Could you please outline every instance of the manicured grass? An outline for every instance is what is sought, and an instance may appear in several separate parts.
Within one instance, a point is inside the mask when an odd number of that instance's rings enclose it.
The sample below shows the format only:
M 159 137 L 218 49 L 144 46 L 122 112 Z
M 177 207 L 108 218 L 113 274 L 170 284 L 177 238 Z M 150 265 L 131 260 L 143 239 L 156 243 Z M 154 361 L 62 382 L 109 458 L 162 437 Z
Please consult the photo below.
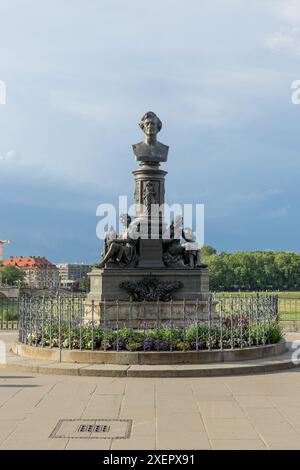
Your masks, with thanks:
M 278 292 L 279 298 L 280 299 L 284 300 L 285 299 L 295 299 L 300 300 L 300 291 L 290 291 L 286 292 L 284 291 L 282 292 Z
M 295 299 L 300 300 L 300 291 L 262 291 L 261 294 L 265 292 L 269 294 L 274 294 L 278 295 L 279 299 L 282 300 L 287 299 L 285 300 Z M 236 295 L 249 296 L 257 295 L 255 294 L 258 292 L 250 291 L 233 291 L 229 292 L 225 291 L 227 292 L 216 292 L 216 296 L 228 297 Z

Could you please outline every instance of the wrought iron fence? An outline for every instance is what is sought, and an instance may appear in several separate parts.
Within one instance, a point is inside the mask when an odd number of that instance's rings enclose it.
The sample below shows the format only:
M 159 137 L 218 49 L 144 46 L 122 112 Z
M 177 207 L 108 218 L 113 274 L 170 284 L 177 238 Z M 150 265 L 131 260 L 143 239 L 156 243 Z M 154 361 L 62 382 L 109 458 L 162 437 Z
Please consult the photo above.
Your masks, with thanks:
M 12 298 L 0 297 L 0 330 L 17 330 L 19 326 L 19 298 Z
M 300 298 L 285 298 L 278 296 L 277 307 L 279 321 L 285 332 L 300 332 Z M 19 311 L 21 303 L 19 298 L 10 298 L 0 297 L 0 329 L 5 330 L 18 330 L 19 326 Z M 218 294 L 213 297 L 218 302 L 216 306 L 216 312 L 224 316 L 224 312 L 221 312 L 221 306 L 229 313 L 231 305 L 236 308 L 241 297 L 244 298 L 243 305 L 247 308 L 253 308 L 248 298 L 255 298 L 256 293 L 247 293 L 246 295 L 240 294 L 222 295 Z M 66 310 L 66 305 L 72 298 L 76 315 L 76 310 L 83 309 L 83 297 L 78 296 L 74 296 L 62 297 L 69 300 L 62 301 L 62 310 Z M 36 302 L 41 304 L 45 303 L 49 308 L 49 301 L 51 304 L 51 298 L 49 297 L 38 297 Z M 52 297 L 52 303 L 57 302 L 57 298 Z M 128 317 L 130 317 L 130 304 L 128 307 Z M 267 294 L 259 294 L 261 299 Z M 95 312 L 98 306 L 95 303 L 94 310 Z M 27 302 L 30 301 L 28 296 Z M 28 312 L 28 304 L 26 307 Z M 107 304 L 109 308 L 109 302 Z
M 300 299 L 282 298 L 279 297 L 278 304 L 279 318 L 282 326 L 286 332 L 300 332 Z
M 285 332 L 300 332 L 300 298 L 294 297 L 288 297 L 283 293 L 273 293 L 260 293 L 259 295 L 263 297 L 265 295 L 271 295 L 278 296 L 278 313 L 279 321 L 282 327 Z M 216 299 L 220 299 L 224 297 L 229 300 L 225 300 L 229 303 L 232 298 L 243 296 L 244 298 L 255 297 L 258 293 L 250 292 L 245 293 L 239 293 L 235 294 L 229 293 L 216 293 L 215 295 Z
M 51 348 L 67 349 L 115 351 L 176 351 L 224 349 L 233 349 L 278 342 L 281 337 L 278 314 L 278 299 L 276 295 L 257 295 L 250 297 L 239 296 L 216 298 L 212 294 L 207 301 L 135 302 L 131 301 L 101 302 L 85 302 L 83 298 L 67 297 L 20 298 L 20 308 L 19 340 L 27 345 Z

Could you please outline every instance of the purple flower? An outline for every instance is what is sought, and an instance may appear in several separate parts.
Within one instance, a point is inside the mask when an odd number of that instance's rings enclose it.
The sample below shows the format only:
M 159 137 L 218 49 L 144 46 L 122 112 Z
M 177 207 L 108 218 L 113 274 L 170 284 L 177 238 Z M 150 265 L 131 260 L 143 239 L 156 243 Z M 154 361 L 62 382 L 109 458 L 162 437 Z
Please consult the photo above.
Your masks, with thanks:
M 203 350 L 207 349 L 207 346 L 205 342 L 201 341 L 197 342 L 199 343 L 195 342 L 191 342 L 191 349 L 193 350 L 197 350 L 197 343 L 198 345 L 198 350 Z
M 155 340 L 154 342 L 154 346 L 155 350 L 163 351 L 167 351 L 170 350 L 170 343 L 165 341 L 161 341 Z
M 154 348 L 154 341 L 151 339 L 144 339 L 142 345 L 144 350 L 153 350 Z
M 111 347 L 112 345 L 112 349 L 117 350 L 124 350 L 125 348 L 125 343 L 122 341 L 113 341 Z

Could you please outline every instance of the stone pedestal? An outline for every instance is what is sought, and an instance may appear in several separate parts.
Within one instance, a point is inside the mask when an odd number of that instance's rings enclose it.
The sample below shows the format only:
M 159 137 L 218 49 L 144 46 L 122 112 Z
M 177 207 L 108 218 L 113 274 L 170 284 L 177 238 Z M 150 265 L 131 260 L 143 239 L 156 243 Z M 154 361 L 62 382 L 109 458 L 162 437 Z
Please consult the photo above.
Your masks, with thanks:
M 161 281 L 180 281 L 184 286 L 172 293 L 173 300 L 207 300 L 209 292 L 209 274 L 207 269 L 199 268 L 200 269 L 180 268 L 144 269 L 140 268 L 128 269 L 121 269 L 113 268 L 111 269 L 94 269 L 87 275 L 90 276 L 91 286 L 90 292 L 87 297 L 87 300 L 101 301 L 106 300 L 123 301 L 130 300 L 130 294 L 124 289 L 119 286 L 123 281 L 140 281 L 146 278 L 152 277 Z
M 164 268 L 163 257 L 162 234 L 165 229 L 163 215 L 160 210 L 164 203 L 165 187 L 165 177 L 167 172 L 159 169 L 158 166 L 144 164 L 140 169 L 133 172 L 135 180 L 135 200 L 136 216 L 140 222 L 139 233 L 140 233 L 139 248 L 139 259 L 138 268 Z
M 152 240 L 152 239 L 145 240 L 140 238 L 139 243 L 139 248 L 141 255 L 139 262 L 139 268 L 164 268 L 163 257 L 163 247 L 161 239 Z
M 92 301 L 86 300 L 84 304 L 84 322 L 89 323 L 94 320 L 95 324 L 106 328 L 119 329 L 124 327 L 137 329 L 162 327 L 164 325 L 178 327 L 185 327 L 194 322 L 209 322 L 209 317 L 212 321 L 216 317 L 215 310 L 215 301 L 212 307 L 211 314 L 209 314 L 208 306 L 208 302 L 203 300 L 193 301 L 183 301 L 175 300 L 171 302 L 130 302 L 122 301 L 118 302 L 114 301 Z
M 168 173 L 166 171 L 158 169 L 158 167 L 143 165 L 139 170 L 133 171 L 133 173 L 135 180 L 135 193 L 136 213 L 136 217 L 142 217 L 144 214 L 142 210 L 142 204 L 147 208 L 148 202 L 152 199 L 151 203 L 160 205 L 164 204 L 165 186 L 165 177 Z M 147 183 L 149 188 L 147 190 Z
M 104 317 L 106 326 L 116 327 L 116 322 L 135 328 L 139 328 L 143 321 L 153 324 L 170 321 L 170 314 L 175 324 L 180 325 L 186 320 L 195 321 L 198 314 L 200 319 L 208 318 L 209 274 L 207 269 L 198 269 L 180 268 L 168 269 L 164 268 L 151 270 L 139 268 L 131 269 L 94 269 L 89 275 L 91 282 L 91 289 L 85 302 L 85 321 L 90 321 L 93 317 L 96 322 L 104 323 Z M 180 281 L 182 287 L 172 293 L 172 302 L 130 302 L 130 294 L 119 285 L 125 281 L 133 281 L 137 282 L 149 277 L 164 282 Z M 172 304 L 172 312 L 169 311 Z

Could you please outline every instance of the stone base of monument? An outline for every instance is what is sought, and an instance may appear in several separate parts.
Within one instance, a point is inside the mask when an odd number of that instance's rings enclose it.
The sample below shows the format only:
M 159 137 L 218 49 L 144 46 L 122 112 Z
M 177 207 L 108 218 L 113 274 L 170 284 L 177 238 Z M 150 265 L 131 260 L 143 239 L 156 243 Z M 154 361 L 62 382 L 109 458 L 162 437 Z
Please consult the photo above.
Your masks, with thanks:
M 159 304 L 152 302 L 130 302 L 122 301 L 118 302 L 112 301 L 103 301 L 93 302 L 87 299 L 84 303 L 84 322 L 88 323 L 93 320 L 102 326 L 109 328 L 123 327 L 134 328 L 143 328 L 143 324 L 148 327 L 156 327 L 171 322 L 175 326 L 185 326 L 191 322 L 204 321 L 209 321 L 209 316 L 207 306 L 207 301 L 186 301 L 159 302 Z M 211 313 L 211 320 L 215 320 L 216 316 L 214 312 L 215 303 Z
M 172 377 L 215 376 L 270 372 L 282 369 L 287 369 L 299 366 L 296 362 L 291 360 L 291 354 L 283 355 L 287 350 L 287 343 L 283 340 L 278 343 L 232 350 L 176 351 L 145 352 L 141 351 L 132 352 L 126 351 L 105 351 L 75 350 L 52 348 L 42 348 L 21 343 L 17 341 L 12 344 L 12 350 L 14 354 L 27 358 L 23 364 L 14 360 L 11 367 L 34 372 L 77 375 L 106 376 Z M 30 362 L 28 358 L 32 360 L 38 360 L 37 364 Z M 269 360 L 274 356 L 279 356 L 277 360 Z M 262 363 L 252 362 L 262 358 Z M 68 363 L 65 367 L 60 363 Z M 45 365 L 40 361 L 45 360 Z M 245 366 L 241 361 L 246 361 Z M 160 367 L 166 365 L 165 369 Z M 123 370 L 122 366 L 127 366 Z M 179 367 L 174 368 L 175 364 Z
M 90 277 L 91 285 L 90 292 L 87 297 L 88 300 L 100 301 L 107 300 L 130 300 L 130 293 L 119 286 L 125 281 L 139 282 L 145 279 L 156 279 L 162 282 L 181 282 L 183 286 L 177 289 L 172 292 L 172 298 L 175 300 L 207 300 L 209 293 L 209 274 L 206 268 L 193 269 L 189 268 L 162 268 L 150 269 L 136 268 L 132 269 L 120 268 L 99 269 L 95 268 L 87 275 Z
M 182 325 L 188 321 L 192 321 L 208 319 L 209 275 L 207 268 L 191 269 L 187 268 L 157 269 L 152 270 L 139 268 L 131 269 L 94 269 L 89 275 L 91 283 L 91 289 L 84 303 L 84 318 L 86 323 L 93 319 L 97 322 L 105 322 L 107 326 L 116 326 L 116 322 L 137 329 L 143 322 L 152 323 L 173 321 L 178 325 Z M 171 292 L 172 302 L 155 301 L 139 302 L 131 302 L 132 296 L 125 288 L 120 287 L 124 282 L 134 284 L 154 280 L 162 285 L 173 283 L 180 286 Z

